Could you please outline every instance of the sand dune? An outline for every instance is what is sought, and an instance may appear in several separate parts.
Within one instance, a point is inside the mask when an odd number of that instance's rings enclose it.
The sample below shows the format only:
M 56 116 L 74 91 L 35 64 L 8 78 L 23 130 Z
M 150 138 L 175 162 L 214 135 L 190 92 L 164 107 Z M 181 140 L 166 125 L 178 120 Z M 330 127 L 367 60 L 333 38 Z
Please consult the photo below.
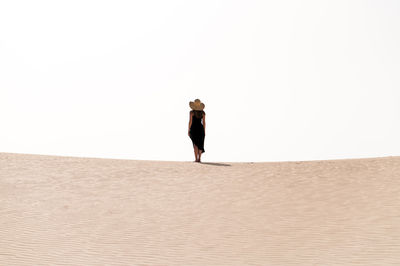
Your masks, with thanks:
M 217 163 L 201 164 L 187 162 L 140 161 L 0 153 L 0 265 L 400 265 L 400 157 L 322 161 L 258 163 Z

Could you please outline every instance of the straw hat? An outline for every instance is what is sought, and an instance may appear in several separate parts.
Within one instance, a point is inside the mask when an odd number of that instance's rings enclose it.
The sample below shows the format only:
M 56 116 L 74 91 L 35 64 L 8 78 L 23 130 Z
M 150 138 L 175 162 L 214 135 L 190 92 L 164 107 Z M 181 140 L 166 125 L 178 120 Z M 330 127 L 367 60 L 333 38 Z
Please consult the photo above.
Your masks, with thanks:
M 199 99 L 195 99 L 195 101 L 194 102 L 190 101 L 189 105 L 192 110 L 196 110 L 201 111 L 205 108 L 204 102 L 203 104 Z

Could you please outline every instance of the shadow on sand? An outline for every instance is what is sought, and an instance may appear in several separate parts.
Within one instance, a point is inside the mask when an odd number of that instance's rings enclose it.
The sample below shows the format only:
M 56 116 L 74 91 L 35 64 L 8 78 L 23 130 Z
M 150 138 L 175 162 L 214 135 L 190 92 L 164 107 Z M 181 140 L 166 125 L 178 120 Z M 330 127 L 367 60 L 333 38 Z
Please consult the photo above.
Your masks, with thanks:
M 229 164 L 223 163 L 219 163 L 205 162 L 201 162 L 201 164 L 211 165 L 216 166 L 232 166 Z

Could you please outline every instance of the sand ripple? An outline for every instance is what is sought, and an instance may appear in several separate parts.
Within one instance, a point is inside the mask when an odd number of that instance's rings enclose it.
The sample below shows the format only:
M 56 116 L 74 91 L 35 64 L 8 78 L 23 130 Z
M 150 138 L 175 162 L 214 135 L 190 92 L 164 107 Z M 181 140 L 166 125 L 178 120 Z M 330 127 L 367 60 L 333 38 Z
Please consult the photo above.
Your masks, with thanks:
M 121 160 L 0 153 L 0 265 L 400 265 L 400 157 L 306 162 L 200 164 L 189 162 L 168 162 Z

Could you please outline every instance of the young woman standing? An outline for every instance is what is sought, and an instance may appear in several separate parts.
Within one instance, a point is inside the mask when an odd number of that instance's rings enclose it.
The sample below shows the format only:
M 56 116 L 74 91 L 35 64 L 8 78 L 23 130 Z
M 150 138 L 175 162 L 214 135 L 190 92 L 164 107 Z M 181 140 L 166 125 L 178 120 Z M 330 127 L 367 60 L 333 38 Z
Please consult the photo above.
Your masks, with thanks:
M 195 162 L 201 162 L 201 155 L 205 152 L 204 148 L 205 130 L 206 125 L 205 120 L 205 113 L 203 110 L 205 106 L 198 98 L 194 102 L 190 101 L 189 105 L 192 110 L 190 112 L 189 126 L 188 130 L 188 134 L 192 141 L 194 150 L 195 158 Z

